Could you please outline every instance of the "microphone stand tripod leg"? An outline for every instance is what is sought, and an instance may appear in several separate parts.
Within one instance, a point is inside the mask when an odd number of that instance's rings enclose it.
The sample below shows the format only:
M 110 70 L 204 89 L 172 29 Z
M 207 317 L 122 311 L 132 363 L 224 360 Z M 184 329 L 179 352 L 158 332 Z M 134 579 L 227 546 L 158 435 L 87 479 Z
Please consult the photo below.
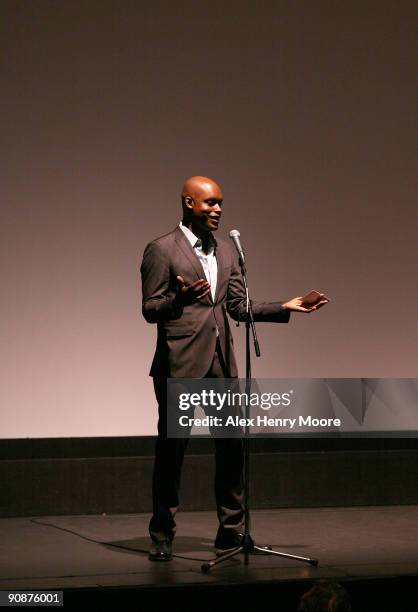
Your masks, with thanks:
M 205 573 L 209 571 L 211 568 L 220 563 L 241 553 L 244 549 L 243 545 L 232 550 L 219 555 L 216 559 L 211 560 L 206 563 L 202 564 L 201 571 Z

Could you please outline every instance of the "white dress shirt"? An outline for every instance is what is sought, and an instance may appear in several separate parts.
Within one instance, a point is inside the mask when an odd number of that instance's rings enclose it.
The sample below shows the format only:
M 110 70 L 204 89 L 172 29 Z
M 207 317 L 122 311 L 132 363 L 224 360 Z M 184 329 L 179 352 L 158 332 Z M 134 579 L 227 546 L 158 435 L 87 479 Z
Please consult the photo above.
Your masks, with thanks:
M 179 226 L 190 243 L 203 268 L 206 278 L 210 285 L 212 298 L 215 301 L 216 288 L 217 284 L 217 273 L 218 269 L 214 246 L 212 242 L 210 245 L 208 254 L 203 253 L 202 241 L 188 228 L 180 222 Z

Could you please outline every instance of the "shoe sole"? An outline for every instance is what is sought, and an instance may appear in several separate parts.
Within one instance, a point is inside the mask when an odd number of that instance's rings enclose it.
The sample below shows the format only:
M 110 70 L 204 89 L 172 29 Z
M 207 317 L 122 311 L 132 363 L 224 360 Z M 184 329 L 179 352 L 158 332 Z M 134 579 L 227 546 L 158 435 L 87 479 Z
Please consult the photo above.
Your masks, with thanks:
M 160 556 L 158 557 L 148 556 L 149 561 L 153 562 L 157 562 L 159 563 L 164 562 L 168 562 L 172 560 L 172 556 L 166 557 Z

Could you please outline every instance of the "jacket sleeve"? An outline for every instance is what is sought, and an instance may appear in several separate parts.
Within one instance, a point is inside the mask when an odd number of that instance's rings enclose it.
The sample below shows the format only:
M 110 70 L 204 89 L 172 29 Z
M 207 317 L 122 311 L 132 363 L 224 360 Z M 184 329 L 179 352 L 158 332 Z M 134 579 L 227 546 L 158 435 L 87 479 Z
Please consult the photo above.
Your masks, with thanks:
M 228 286 L 226 305 L 228 314 L 236 321 L 246 321 L 246 294 L 241 274 L 233 257 L 232 262 L 231 273 Z M 290 311 L 281 306 L 286 301 L 272 302 L 263 302 L 251 300 L 251 304 L 255 321 L 266 322 L 278 322 L 287 323 L 290 318 Z
M 177 293 L 177 286 L 170 285 L 170 268 L 167 257 L 157 242 L 151 242 L 145 249 L 141 266 L 142 288 L 142 313 L 147 322 L 152 323 L 156 323 L 168 320 L 180 318 L 183 310 L 183 307 L 180 301 L 180 297 Z

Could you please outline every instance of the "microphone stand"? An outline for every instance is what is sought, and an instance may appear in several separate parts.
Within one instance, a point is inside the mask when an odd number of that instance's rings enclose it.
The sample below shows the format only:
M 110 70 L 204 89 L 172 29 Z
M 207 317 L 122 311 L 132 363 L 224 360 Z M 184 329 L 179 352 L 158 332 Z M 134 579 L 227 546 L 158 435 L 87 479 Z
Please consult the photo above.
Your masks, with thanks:
M 273 550 L 271 545 L 265 546 L 259 546 L 254 543 L 250 533 L 250 449 L 249 426 L 250 408 L 248 400 L 245 406 L 245 416 L 246 422 L 244 430 L 245 431 L 244 442 L 244 534 L 240 545 L 235 548 L 216 557 L 205 563 L 201 567 L 201 571 L 205 573 L 209 571 L 215 566 L 244 552 L 244 564 L 248 566 L 250 554 L 260 553 L 282 557 L 307 563 L 313 566 L 318 566 L 318 560 L 314 558 L 303 557 Z M 255 327 L 247 280 L 247 273 L 243 256 L 239 254 L 239 261 L 246 297 L 246 384 L 245 386 L 246 398 L 248 398 L 250 393 L 252 380 L 251 373 L 250 330 L 251 328 L 254 344 L 255 351 L 257 358 L 261 355 Z

